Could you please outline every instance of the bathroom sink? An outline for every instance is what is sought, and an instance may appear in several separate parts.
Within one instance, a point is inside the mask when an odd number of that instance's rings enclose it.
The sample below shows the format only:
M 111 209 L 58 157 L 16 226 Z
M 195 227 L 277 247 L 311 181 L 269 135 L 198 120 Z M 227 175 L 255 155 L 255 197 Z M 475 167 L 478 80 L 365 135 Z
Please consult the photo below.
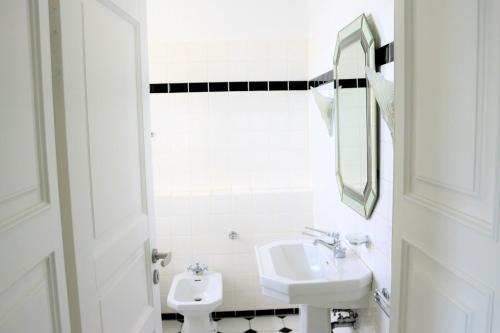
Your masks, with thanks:
M 261 286 L 263 294 L 274 298 L 288 304 L 301 304 L 301 313 L 302 331 L 320 332 L 324 329 L 317 327 L 313 328 L 308 326 L 323 320 L 328 321 L 329 328 L 330 309 L 358 309 L 367 307 L 372 278 L 372 273 L 356 254 L 352 251 L 348 250 L 345 258 L 335 259 L 332 251 L 320 245 L 314 245 L 312 241 L 306 240 L 288 240 L 284 241 L 277 241 L 256 247 L 256 253 Z

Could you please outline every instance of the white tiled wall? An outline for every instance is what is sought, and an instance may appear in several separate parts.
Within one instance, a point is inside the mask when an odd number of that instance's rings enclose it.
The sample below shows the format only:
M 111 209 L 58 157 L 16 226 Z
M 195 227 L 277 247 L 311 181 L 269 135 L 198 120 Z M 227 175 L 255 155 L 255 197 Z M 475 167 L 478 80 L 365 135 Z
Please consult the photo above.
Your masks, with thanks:
M 368 234 L 373 242 L 373 246 L 369 249 L 361 247 L 357 250 L 361 257 L 374 273 L 374 288 L 390 288 L 391 280 L 392 195 L 393 169 L 393 147 L 391 135 L 385 123 L 380 118 L 380 196 L 371 220 L 366 220 L 340 201 L 339 193 L 334 171 L 335 156 L 334 141 L 328 134 L 326 128 L 314 101 L 311 97 L 309 104 L 310 116 L 309 121 L 310 127 L 309 133 L 311 172 L 311 179 L 314 196 L 313 202 L 314 224 L 320 228 L 340 230 L 342 234 L 357 232 Z M 347 2 L 339 0 L 309 0 L 309 68 L 311 78 L 332 68 L 332 62 L 337 32 L 352 21 L 362 13 L 366 14 L 371 24 L 375 27 L 379 45 L 384 45 L 393 41 L 393 0 L 374 1 L 356 0 Z M 365 311 L 361 317 L 361 332 L 383 333 L 389 331 L 389 320 L 372 302 L 370 311 Z M 393 79 L 393 63 L 382 67 L 382 73 L 389 79 Z
M 233 0 L 148 0 L 148 16 L 150 67 L 150 82 L 238 81 L 279 80 L 306 80 L 308 72 L 307 65 L 307 3 L 302 0 L 255 0 L 251 1 Z
M 173 262 L 163 270 L 161 275 L 161 292 L 163 311 L 167 312 L 166 299 L 173 274 L 184 271 L 190 263 L 197 261 L 207 264 L 213 270 L 220 272 L 223 276 L 224 300 L 219 310 L 241 310 L 289 307 L 262 295 L 258 281 L 254 250 L 254 245 L 276 239 L 295 237 L 312 220 L 312 193 L 306 190 L 280 190 L 282 191 L 207 193 L 174 194 L 156 197 L 158 236 L 160 246 L 173 252 Z M 239 237 L 235 240 L 229 240 L 228 235 L 231 230 L 238 231 Z
M 190 192 L 275 190 L 309 188 L 308 116 L 307 91 L 296 92 L 235 92 L 215 93 L 151 94 L 152 126 L 155 136 L 153 142 L 154 159 L 155 191 L 157 195 L 164 195 Z
M 307 80 L 307 40 L 296 35 L 294 39 L 272 40 L 244 40 L 206 41 L 202 40 L 192 41 L 150 41 L 150 83 L 170 82 L 243 81 L 294 80 Z
M 221 310 L 289 307 L 261 295 L 253 251 L 256 243 L 297 236 L 304 225 L 312 223 L 312 194 L 310 190 L 308 93 L 304 91 L 277 91 L 273 92 L 236 92 L 161 94 L 151 94 L 152 129 L 154 133 L 153 150 L 157 221 L 160 250 L 173 251 L 173 262 L 162 272 L 161 285 L 163 312 L 167 311 L 166 298 L 173 274 L 184 271 L 188 264 L 198 260 L 224 275 L 224 302 Z M 307 80 L 306 2 L 296 0 L 254 1 L 214 0 L 150 0 L 148 4 L 150 40 L 150 82 L 173 82 Z M 238 232 L 241 238 L 232 241 L 227 238 L 231 230 Z

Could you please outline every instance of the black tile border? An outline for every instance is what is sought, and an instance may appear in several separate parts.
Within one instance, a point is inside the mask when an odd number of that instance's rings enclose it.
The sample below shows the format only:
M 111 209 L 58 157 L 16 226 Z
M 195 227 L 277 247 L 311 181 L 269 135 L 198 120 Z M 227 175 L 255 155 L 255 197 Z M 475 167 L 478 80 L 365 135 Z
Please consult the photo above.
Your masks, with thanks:
M 288 84 L 288 90 L 292 91 L 297 90 L 307 90 L 308 88 L 308 81 L 289 81 Z
M 217 311 L 211 313 L 211 317 L 216 321 L 221 319 L 228 318 L 243 318 L 250 319 L 255 317 L 264 316 L 278 316 L 295 315 L 299 314 L 299 308 L 285 308 L 281 309 L 270 309 L 248 310 L 224 311 Z M 184 319 L 183 315 L 176 313 L 162 313 L 162 320 L 172 320 L 183 321 Z
M 212 92 L 227 92 L 250 91 L 301 91 L 320 86 L 333 81 L 333 71 L 331 70 L 308 81 L 303 80 L 289 81 L 240 81 L 206 82 L 172 83 L 154 83 L 150 84 L 150 94 L 161 93 L 181 93 Z M 394 61 L 394 41 L 375 50 L 375 66 L 378 70 L 382 66 Z M 366 87 L 366 78 L 355 78 L 353 79 L 347 79 L 341 80 L 340 85 L 344 88 L 357 88 Z
M 268 91 L 268 81 L 250 81 L 249 84 L 249 91 Z
M 382 66 L 383 65 L 390 63 L 394 61 L 394 42 L 385 45 L 375 50 L 375 66 L 378 68 Z
M 256 310 L 256 316 L 274 316 L 275 314 L 275 310 L 271 309 L 264 309 L 262 310 Z
M 193 83 L 189 83 L 189 92 L 208 92 L 208 82 L 195 82 Z
M 169 84 L 167 83 L 153 83 L 155 84 L 150 84 L 150 93 L 168 93 L 169 91 Z
M 269 91 L 288 91 L 289 81 L 269 81 Z M 305 88 L 304 90 L 306 90 Z
M 225 92 L 229 91 L 229 82 L 209 82 L 208 84 L 209 88 L 209 92 Z
M 249 82 L 243 81 L 242 82 L 238 81 L 239 82 L 229 82 L 229 91 L 249 91 Z
M 291 315 L 295 314 L 295 308 L 284 308 L 282 309 L 277 309 L 275 310 L 275 314 L 276 316 L 283 315 Z
M 169 93 L 184 93 L 188 92 L 188 83 L 169 83 Z

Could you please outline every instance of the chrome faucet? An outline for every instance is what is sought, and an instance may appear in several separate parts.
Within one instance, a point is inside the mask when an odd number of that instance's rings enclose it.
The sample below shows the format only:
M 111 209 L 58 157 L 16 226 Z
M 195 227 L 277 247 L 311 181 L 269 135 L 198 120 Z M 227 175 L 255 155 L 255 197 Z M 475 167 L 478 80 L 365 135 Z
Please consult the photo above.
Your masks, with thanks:
M 302 234 L 309 236 L 314 238 L 313 244 L 317 246 L 318 244 L 323 246 L 329 249 L 333 252 L 335 258 L 346 258 L 346 248 L 342 247 L 341 239 L 340 238 L 340 234 L 335 232 L 328 232 L 310 227 L 306 227 L 306 229 L 331 237 L 332 241 L 328 242 L 323 240 L 316 235 L 308 232 L 303 232 Z
M 187 271 L 189 271 L 193 273 L 193 275 L 197 276 L 201 276 L 202 275 L 207 271 L 208 271 L 208 266 L 206 265 L 202 265 L 198 262 L 197 261 L 194 265 L 192 264 L 188 266 Z

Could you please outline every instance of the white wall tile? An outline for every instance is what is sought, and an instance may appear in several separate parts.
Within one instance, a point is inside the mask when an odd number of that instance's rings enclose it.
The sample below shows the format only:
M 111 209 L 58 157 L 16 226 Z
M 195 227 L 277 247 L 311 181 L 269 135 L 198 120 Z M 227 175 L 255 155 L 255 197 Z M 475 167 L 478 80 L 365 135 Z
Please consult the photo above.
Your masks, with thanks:
M 186 80 L 189 82 L 205 82 L 209 80 L 209 69 L 206 62 L 204 61 L 200 61 L 196 62 L 190 62 L 186 64 Z
M 239 309 L 271 308 L 283 305 L 268 298 L 260 296 L 260 292 L 254 248 L 257 243 L 298 236 L 298 225 L 301 231 L 304 225 L 312 223 L 312 193 L 306 190 L 298 191 L 283 190 L 272 192 L 268 191 L 262 192 L 195 193 L 188 195 L 172 195 L 155 198 L 160 209 L 157 214 L 162 217 L 157 220 L 157 228 L 162 236 L 158 238 L 158 246 L 163 251 L 172 251 L 173 257 L 172 264 L 162 274 L 172 275 L 184 271 L 189 264 L 198 261 L 209 265 L 210 269 L 220 272 L 223 276 L 224 290 L 224 303 L 221 309 Z M 228 234 L 232 229 L 240 234 L 236 240 L 229 240 Z M 161 287 L 162 293 L 168 293 L 169 282 L 162 282 Z
M 151 83 L 161 83 L 168 82 L 168 73 L 167 64 L 163 63 L 150 63 L 149 70 L 149 79 Z

